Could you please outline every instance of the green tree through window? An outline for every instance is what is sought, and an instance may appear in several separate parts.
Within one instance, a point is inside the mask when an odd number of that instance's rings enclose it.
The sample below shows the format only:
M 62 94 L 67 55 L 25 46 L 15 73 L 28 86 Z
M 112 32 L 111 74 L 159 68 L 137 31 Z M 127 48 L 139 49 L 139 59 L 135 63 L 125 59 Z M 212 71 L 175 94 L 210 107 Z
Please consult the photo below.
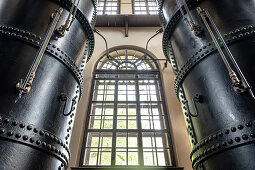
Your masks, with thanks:
M 157 64 L 154 59 L 137 50 L 131 49 L 120 49 L 110 52 L 108 57 L 104 56 L 98 61 L 94 74 L 93 86 L 91 94 L 91 99 L 89 112 L 87 118 L 85 134 L 82 153 L 81 166 L 175 166 L 173 152 L 169 130 L 169 126 L 162 91 L 161 83 Z

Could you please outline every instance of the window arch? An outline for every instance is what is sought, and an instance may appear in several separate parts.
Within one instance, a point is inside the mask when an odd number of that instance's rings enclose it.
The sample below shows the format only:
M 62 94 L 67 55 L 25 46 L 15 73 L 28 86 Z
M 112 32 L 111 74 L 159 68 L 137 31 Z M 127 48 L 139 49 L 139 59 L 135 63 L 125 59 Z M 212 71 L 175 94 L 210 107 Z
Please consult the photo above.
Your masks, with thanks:
M 144 51 L 130 48 L 112 50 L 107 57 L 107 55 L 102 56 L 97 63 L 95 67 L 90 101 L 82 150 L 80 166 L 175 166 L 173 151 L 169 127 L 168 119 L 166 111 L 158 66 L 155 60 L 151 56 L 145 55 Z
M 158 68 L 156 64 L 151 57 L 145 55 L 144 52 L 139 51 L 132 49 L 117 49 L 119 50 L 114 50 L 111 52 L 110 52 L 108 57 L 104 56 L 99 62 L 97 66 L 97 69 L 110 70 L 158 70 Z

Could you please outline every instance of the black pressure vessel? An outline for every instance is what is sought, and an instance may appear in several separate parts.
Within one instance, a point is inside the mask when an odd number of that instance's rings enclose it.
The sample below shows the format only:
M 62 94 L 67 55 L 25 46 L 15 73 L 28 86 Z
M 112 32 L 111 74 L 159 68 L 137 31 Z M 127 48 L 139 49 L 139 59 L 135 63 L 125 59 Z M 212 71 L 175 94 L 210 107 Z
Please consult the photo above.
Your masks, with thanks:
M 159 12 L 162 25 L 165 29 L 163 39 L 163 47 L 165 55 L 171 62 L 175 76 L 175 90 L 182 107 L 190 140 L 192 150 L 190 157 L 194 169 L 219 170 L 248 170 L 255 169 L 255 101 L 247 90 L 243 93 L 239 93 L 235 92 L 229 73 L 210 35 L 208 30 L 198 14 L 196 8 L 207 9 L 218 29 L 221 33 L 226 43 L 249 84 L 255 88 L 255 69 L 254 65 L 255 61 L 255 0 L 190 0 L 186 1 L 192 17 L 196 25 L 200 26 L 204 32 L 200 35 L 196 36 L 187 22 L 188 17 L 182 0 L 179 0 L 181 5 L 177 5 L 176 0 L 159 0 L 160 12 Z M 226 56 L 232 68 L 238 73 L 233 64 L 228 56 Z M 183 9 L 183 14 L 179 10 Z M 239 74 L 236 75 L 241 79 Z
M 46 170 L 65 169 L 68 165 L 70 157 L 69 143 L 77 105 L 82 92 L 84 68 L 93 51 L 94 45 L 94 40 L 93 29 L 95 21 L 96 9 L 96 0 L 80 0 L 77 10 L 73 10 L 75 17 L 69 29 L 64 36 L 60 36 L 57 32 L 54 32 L 43 56 L 35 75 L 30 92 L 22 95 L 21 99 L 15 104 L 19 91 L 15 88 L 20 79 L 24 79 L 29 71 L 43 41 L 52 19 L 54 11 L 63 8 L 63 13 L 57 25 L 57 28 L 64 24 L 71 9 L 73 0 L 0 0 L 0 7 L 0 104 L 0 170 Z

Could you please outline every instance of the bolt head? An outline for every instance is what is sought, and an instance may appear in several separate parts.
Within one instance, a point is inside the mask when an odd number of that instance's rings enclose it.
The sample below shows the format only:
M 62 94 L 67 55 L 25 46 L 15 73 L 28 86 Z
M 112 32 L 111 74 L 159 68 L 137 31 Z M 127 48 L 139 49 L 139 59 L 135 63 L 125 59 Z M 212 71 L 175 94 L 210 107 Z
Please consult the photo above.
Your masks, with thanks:
M 13 132 L 12 131 L 8 131 L 10 132 L 7 132 L 8 137 L 9 136 L 13 136 Z
M 248 127 L 251 127 L 253 125 L 251 124 L 253 123 L 250 122 L 246 123 L 247 128 Z
M 39 133 L 40 135 L 44 135 L 44 133 L 41 129 Z
M 248 135 L 244 134 L 242 137 L 242 139 L 247 140 L 248 140 Z
M 4 128 L 0 128 L 0 134 L 1 134 L 5 133 L 5 129 Z
M 235 137 L 235 141 L 238 142 L 240 142 L 241 138 L 240 140 L 240 137 Z
M 28 140 L 28 136 L 26 135 L 24 135 L 23 138 L 23 140 Z
M 42 142 L 42 147 L 46 147 L 46 143 L 44 142 Z
M 235 126 L 234 128 L 233 126 L 231 129 L 232 132 L 235 132 L 236 130 Z
M 32 130 L 32 126 L 30 125 L 28 125 L 27 128 L 27 130 Z
M 225 134 L 229 134 L 229 130 L 227 130 L 229 129 L 225 130 L 224 134 L 225 132 Z
M 30 138 L 30 142 L 33 143 L 34 142 L 34 138 Z
M 34 128 L 34 133 L 37 133 L 38 131 L 38 129 L 36 128 Z
M 243 125 L 238 125 L 238 129 L 240 130 L 244 128 Z
M 21 136 L 22 135 L 18 133 L 14 136 L 17 138 L 20 138 Z
M 14 126 L 17 126 L 19 124 L 17 123 L 19 122 L 16 121 L 12 122 L 13 127 Z
M 5 120 L 4 118 L 4 123 L 9 123 L 10 120 L 7 118 Z
M 40 139 L 39 141 L 38 139 L 36 142 L 37 145 L 40 145 L 41 143 Z

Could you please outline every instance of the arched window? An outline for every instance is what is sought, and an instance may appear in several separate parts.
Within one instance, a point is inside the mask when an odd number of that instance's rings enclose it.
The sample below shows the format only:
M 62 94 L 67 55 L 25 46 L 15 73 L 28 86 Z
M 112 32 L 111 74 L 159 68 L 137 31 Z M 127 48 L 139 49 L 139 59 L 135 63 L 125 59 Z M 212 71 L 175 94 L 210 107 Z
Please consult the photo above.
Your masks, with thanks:
M 148 56 L 146 57 L 144 53 L 138 50 L 132 49 L 118 49 L 110 52 L 108 57 L 104 56 L 100 59 L 95 68 L 92 88 L 90 105 L 86 125 L 80 165 L 83 166 L 175 166 L 173 151 L 170 134 L 169 125 L 164 100 L 158 66 L 154 59 Z

